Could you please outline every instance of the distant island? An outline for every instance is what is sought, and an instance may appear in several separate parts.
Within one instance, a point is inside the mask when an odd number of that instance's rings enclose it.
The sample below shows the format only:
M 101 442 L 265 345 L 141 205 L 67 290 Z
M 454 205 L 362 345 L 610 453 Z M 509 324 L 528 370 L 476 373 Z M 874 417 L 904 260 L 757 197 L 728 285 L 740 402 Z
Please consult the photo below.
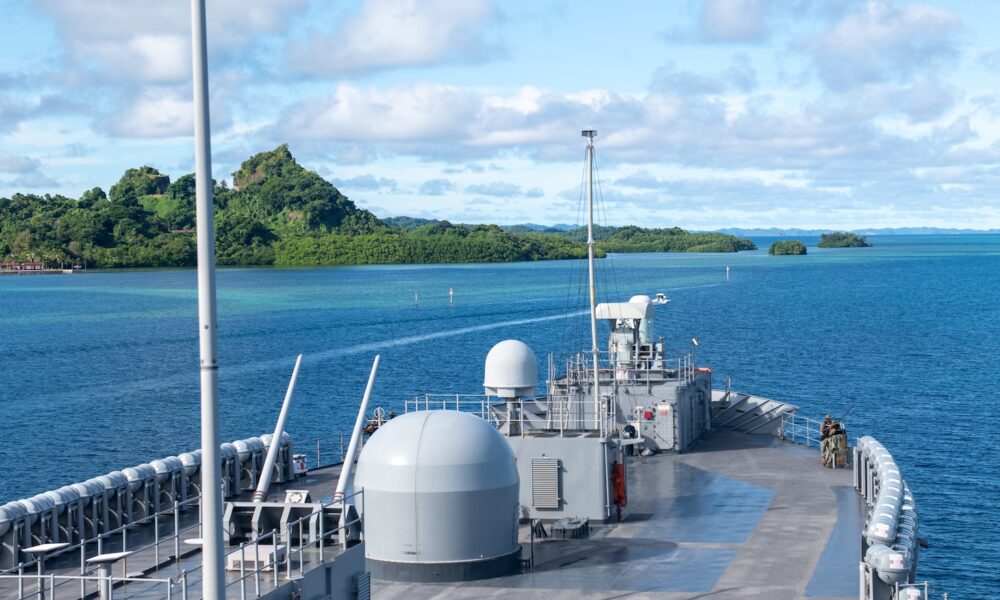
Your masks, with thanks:
M 968 229 L 929 227 L 900 227 L 896 228 L 874 228 L 856 229 L 851 232 L 861 235 L 947 235 L 972 234 L 991 234 L 1000 233 L 1000 229 Z M 728 234 L 743 237 L 779 237 L 816 236 L 826 233 L 836 232 L 832 229 L 766 228 L 724 228 L 714 232 Z
M 780 241 L 772 243 L 768 251 L 772 255 L 807 255 L 807 250 L 805 244 L 797 240 L 788 240 L 786 241 Z
M 872 244 L 868 242 L 865 236 L 860 236 L 854 233 L 844 232 L 835 232 L 822 235 L 817 247 L 824 248 L 846 248 L 871 247 Z
M 586 258 L 586 228 L 527 226 L 507 230 L 497 225 L 466 225 L 404 217 L 381 219 L 356 205 L 329 182 L 298 164 L 285 144 L 272 151 L 260 153 L 246 160 L 234 174 L 232 189 L 224 182 L 214 182 L 217 263 L 223 265 L 321 266 L 326 265 L 502 262 Z M 106 193 L 99 187 L 87 191 L 78 199 L 57 195 L 14 194 L 11 198 L 0 198 L 0 259 L 15 261 L 95 268 L 142 267 L 184 267 L 196 265 L 195 216 L 195 178 L 192 173 L 173 180 L 153 167 L 130 168 Z M 595 254 L 601 258 L 609 252 L 733 252 L 756 248 L 751 241 L 720 233 L 690 233 L 682 229 L 647 229 L 631 226 L 597 228 Z

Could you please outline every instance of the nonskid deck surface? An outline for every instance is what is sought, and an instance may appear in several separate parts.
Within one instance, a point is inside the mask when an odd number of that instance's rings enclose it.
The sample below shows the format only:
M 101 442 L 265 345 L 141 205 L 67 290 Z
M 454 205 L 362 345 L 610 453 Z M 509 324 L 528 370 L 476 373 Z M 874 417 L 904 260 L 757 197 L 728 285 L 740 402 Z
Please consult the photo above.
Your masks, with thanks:
M 692 453 L 635 459 L 629 464 L 629 515 L 622 523 L 591 528 L 591 539 L 536 541 L 534 570 L 526 574 L 458 584 L 404 584 L 373 581 L 373 594 L 380 598 L 456 598 L 507 597 L 584 598 L 646 597 L 667 599 L 720 598 L 832 599 L 857 597 L 862 507 L 849 470 L 829 470 L 821 467 L 817 450 L 796 446 L 773 437 L 722 431 L 709 436 Z

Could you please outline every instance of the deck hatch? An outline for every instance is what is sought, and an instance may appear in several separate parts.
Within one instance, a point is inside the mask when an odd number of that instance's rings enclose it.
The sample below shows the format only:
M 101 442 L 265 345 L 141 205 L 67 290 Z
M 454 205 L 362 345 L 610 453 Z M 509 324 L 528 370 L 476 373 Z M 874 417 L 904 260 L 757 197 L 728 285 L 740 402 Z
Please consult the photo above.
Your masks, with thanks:
M 547 509 L 558 509 L 560 505 L 559 486 L 559 458 L 533 458 L 531 466 L 532 478 L 532 504 L 534 508 Z

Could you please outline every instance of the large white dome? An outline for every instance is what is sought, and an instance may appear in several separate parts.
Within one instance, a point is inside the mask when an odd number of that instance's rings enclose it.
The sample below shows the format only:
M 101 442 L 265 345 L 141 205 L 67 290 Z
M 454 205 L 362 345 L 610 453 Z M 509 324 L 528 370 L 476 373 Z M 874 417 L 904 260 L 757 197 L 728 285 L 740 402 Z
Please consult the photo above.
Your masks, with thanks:
M 416 581 L 458 580 L 494 576 L 517 566 L 520 550 L 517 540 L 519 479 L 513 453 L 506 441 L 493 426 L 477 416 L 456 411 L 419 411 L 396 417 L 378 429 L 364 447 L 358 461 L 354 488 L 364 490 L 365 545 L 369 568 L 377 578 Z

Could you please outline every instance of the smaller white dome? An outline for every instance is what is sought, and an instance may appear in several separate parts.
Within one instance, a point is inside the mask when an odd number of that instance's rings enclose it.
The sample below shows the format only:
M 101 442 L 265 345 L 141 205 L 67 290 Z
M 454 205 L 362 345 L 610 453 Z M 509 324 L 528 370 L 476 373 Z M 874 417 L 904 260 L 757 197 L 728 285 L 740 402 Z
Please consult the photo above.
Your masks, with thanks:
M 628 302 L 638 304 L 652 304 L 652 300 L 649 296 L 645 295 L 635 295 L 630 298 Z
M 506 398 L 529 396 L 535 393 L 538 380 L 538 368 L 535 354 L 528 345 L 518 340 L 505 340 L 493 346 L 486 357 L 484 379 L 486 394 Z

